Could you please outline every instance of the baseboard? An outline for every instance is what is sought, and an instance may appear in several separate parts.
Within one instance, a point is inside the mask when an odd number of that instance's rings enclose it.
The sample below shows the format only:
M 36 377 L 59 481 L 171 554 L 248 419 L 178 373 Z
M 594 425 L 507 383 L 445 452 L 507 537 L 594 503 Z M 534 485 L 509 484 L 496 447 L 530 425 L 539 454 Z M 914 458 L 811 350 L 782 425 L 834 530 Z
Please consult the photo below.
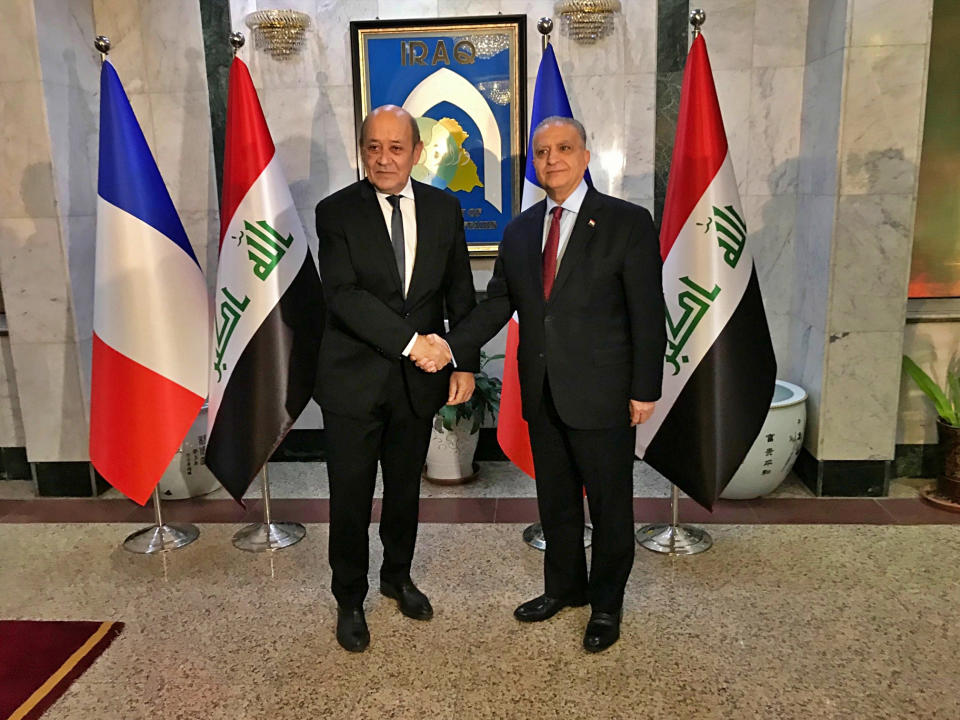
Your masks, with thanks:
M 110 486 L 99 473 L 95 471 L 89 462 L 55 461 L 57 462 L 35 462 L 31 463 L 36 484 L 37 495 L 41 497 L 95 497 L 106 491 Z
M 935 477 L 941 472 L 942 464 L 941 452 L 938 444 L 900 444 L 896 446 L 895 455 L 895 476 L 900 477 L 910 477 L 931 478 Z
M 893 467 L 893 461 L 885 460 L 818 460 L 806 448 L 802 448 L 793 470 L 816 496 L 853 497 L 881 497 L 888 493 L 889 481 Z
M 15 447 L 0 447 L 0 480 L 6 479 L 17 480 L 31 479 L 32 477 L 25 447 Z

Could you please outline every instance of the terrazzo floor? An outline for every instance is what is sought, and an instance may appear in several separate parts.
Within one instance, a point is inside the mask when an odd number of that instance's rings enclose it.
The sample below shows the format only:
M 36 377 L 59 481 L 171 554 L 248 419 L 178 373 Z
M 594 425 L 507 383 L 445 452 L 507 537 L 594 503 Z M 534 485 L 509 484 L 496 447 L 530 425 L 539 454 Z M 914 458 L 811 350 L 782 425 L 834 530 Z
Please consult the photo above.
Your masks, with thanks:
M 135 524 L 0 524 L 0 617 L 8 619 L 92 619 L 125 621 L 126 631 L 44 716 L 45 720 L 315 718 L 566 718 L 850 719 L 959 717 L 960 577 L 960 532 L 956 526 L 712 525 L 716 546 L 703 555 L 671 559 L 639 549 L 626 597 L 622 640 L 603 655 L 587 655 L 579 645 L 588 609 L 567 609 L 549 622 L 531 626 L 513 621 L 512 607 L 540 591 L 542 555 L 520 543 L 520 524 L 422 524 L 414 577 L 434 601 L 435 620 L 424 624 L 401 617 L 394 603 L 372 593 L 366 603 L 373 643 L 365 654 L 350 655 L 334 642 L 334 602 L 327 592 L 326 524 L 310 525 L 303 543 L 271 555 L 249 555 L 230 547 L 231 525 L 205 524 L 196 544 L 162 556 L 133 556 L 118 548 Z M 380 558 L 379 541 L 371 541 L 373 577 Z

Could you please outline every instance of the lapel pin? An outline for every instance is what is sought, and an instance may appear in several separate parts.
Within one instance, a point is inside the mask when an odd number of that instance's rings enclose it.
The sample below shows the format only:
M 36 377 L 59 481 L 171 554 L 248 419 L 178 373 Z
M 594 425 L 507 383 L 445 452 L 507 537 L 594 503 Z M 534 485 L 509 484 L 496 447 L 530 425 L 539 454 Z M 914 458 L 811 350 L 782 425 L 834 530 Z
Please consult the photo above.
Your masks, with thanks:
M 588 226 L 592 228 L 593 227 L 595 227 L 596 223 L 594 219 L 592 218 L 591 217 L 588 221 Z

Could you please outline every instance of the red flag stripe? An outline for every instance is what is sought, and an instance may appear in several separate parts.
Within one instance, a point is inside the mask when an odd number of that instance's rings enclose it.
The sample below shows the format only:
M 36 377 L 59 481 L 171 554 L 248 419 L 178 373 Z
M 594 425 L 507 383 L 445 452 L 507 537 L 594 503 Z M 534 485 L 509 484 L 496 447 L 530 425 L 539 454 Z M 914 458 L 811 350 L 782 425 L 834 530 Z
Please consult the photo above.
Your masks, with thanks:
M 247 66 L 238 58 L 234 58 L 230 69 L 225 146 L 223 168 L 223 190 L 222 194 L 220 244 L 238 206 L 274 155 L 275 149 Z
M 727 143 L 712 73 L 704 39 L 701 34 L 693 42 L 685 67 L 675 140 L 671 163 L 660 236 L 662 259 L 667 257 L 681 229 L 720 168 L 727 153 Z
M 508 331 L 503 372 L 503 379 L 497 429 L 497 438 L 502 450 L 511 462 L 531 477 L 535 477 L 535 473 L 527 423 L 522 416 L 522 407 L 517 359 L 517 352 L 519 340 L 519 324 L 512 317 L 508 324 Z
M 190 427 L 203 403 L 203 398 L 119 353 L 93 334 L 93 366 L 90 433 L 91 462 L 110 484 L 141 505 L 145 504 Z M 158 422 L 158 407 L 163 409 L 163 422 Z

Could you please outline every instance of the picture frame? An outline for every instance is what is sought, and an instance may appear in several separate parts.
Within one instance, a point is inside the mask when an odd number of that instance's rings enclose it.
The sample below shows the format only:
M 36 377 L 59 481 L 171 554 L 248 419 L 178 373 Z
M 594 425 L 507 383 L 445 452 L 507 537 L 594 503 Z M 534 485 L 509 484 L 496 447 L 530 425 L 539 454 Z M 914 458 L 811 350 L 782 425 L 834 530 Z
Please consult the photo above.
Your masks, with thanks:
M 442 188 L 457 196 L 463 209 L 466 240 L 472 257 L 495 257 L 506 224 L 520 212 L 525 158 L 526 128 L 526 15 L 496 15 L 454 18 L 358 21 L 350 22 L 355 121 L 358 134 L 363 119 L 373 108 L 390 103 L 404 108 L 416 117 L 425 149 L 410 175 L 416 180 Z M 363 164 L 357 147 L 358 176 L 363 177 Z

